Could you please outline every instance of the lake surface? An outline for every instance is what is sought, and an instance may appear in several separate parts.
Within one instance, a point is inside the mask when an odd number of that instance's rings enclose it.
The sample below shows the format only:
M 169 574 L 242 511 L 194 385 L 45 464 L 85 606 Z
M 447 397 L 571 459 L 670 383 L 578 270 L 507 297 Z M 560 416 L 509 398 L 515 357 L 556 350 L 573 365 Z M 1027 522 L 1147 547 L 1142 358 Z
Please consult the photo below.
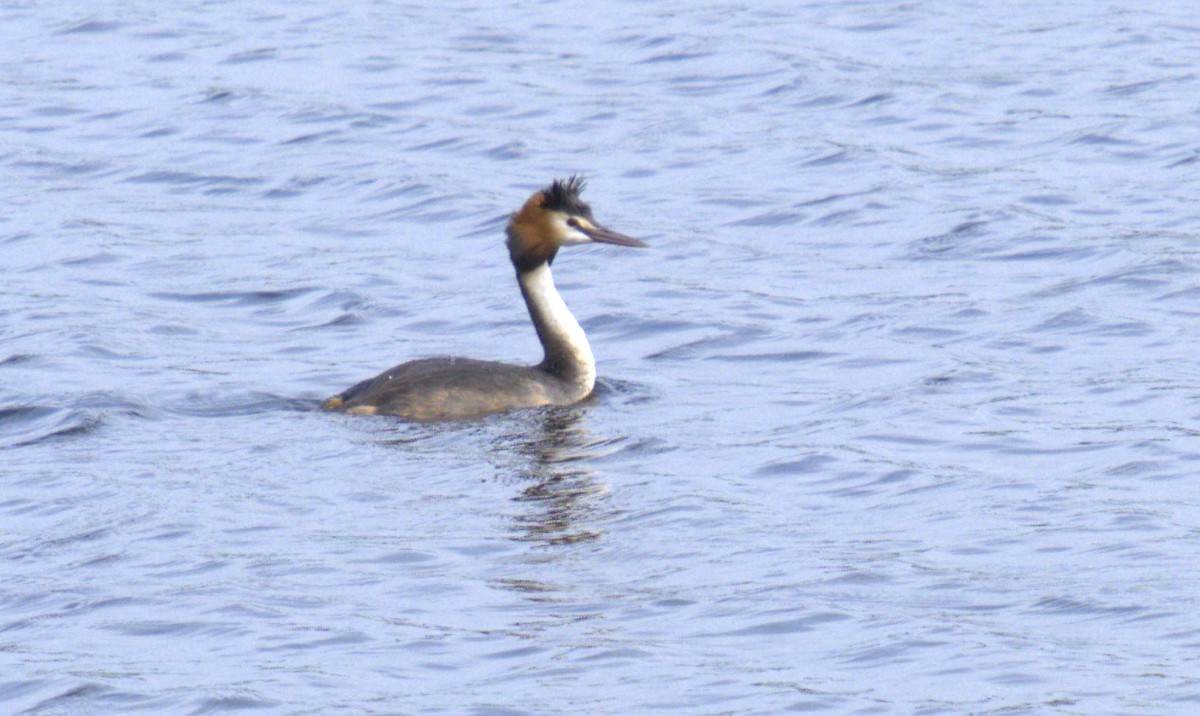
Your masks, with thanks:
M 6 4 L 0 15 L 0 697 L 3 713 L 656 713 L 1187 714 L 1200 709 L 1200 31 L 1194 2 L 995 5 L 986 2 L 700 3 L 119 3 L 109 7 L 76 1 Z M 602 377 L 588 403 L 441 426 L 318 413 L 318 401 L 407 358 L 450 354 L 533 363 L 541 357 L 502 246 L 505 219 L 534 190 L 572 172 L 586 173 L 596 218 L 653 246 L 565 249 L 554 264 L 561 291 L 589 334 Z

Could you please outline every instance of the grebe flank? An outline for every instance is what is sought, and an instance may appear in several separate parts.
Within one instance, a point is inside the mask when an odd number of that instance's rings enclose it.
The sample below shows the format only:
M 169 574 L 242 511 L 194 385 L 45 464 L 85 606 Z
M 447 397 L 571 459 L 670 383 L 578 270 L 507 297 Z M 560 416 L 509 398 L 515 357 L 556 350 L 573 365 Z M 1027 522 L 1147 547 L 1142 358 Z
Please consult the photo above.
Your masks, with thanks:
M 645 247 L 646 243 L 600 226 L 594 219 L 590 208 L 579 196 L 584 186 L 583 179 L 573 176 L 566 180 L 554 180 L 549 187 L 533 194 L 511 218 L 506 228 L 507 245 L 523 298 L 545 353 L 541 363 L 530 367 L 464 358 L 431 358 L 400 364 L 325 401 L 321 409 L 361 415 L 387 414 L 415 421 L 464 420 L 515 409 L 549 405 L 569 405 L 586 398 L 593 390 L 596 376 L 595 363 L 586 335 L 555 288 L 550 267 L 560 247 L 597 242 L 630 247 Z

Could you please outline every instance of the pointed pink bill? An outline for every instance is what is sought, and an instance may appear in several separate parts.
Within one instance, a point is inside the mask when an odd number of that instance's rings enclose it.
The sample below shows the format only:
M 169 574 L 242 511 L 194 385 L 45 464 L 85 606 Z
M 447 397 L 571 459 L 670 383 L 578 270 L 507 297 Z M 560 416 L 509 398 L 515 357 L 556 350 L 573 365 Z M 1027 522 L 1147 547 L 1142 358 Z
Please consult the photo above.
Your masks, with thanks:
M 648 244 L 639 240 L 594 224 L 593 226 L 580 226 L 579 229 L 591 239 L 596 242 L 628 247 L 648 247 Z

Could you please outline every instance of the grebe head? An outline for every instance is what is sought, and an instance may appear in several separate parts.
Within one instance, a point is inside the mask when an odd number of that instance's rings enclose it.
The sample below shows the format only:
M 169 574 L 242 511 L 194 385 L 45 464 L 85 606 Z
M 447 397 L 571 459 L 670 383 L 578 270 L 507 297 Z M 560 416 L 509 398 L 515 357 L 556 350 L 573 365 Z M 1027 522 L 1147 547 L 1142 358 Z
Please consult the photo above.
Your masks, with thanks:
M 565 180 L 554 180 L 549 187 L 534 193 L 512 217 L 507 228 L 508 239 L 507 243 L 514 266 L 520 271 L 528 271 L 544 263 L 551 263 L 560 247 L 597 242 L 630 247 L 646 247 L 644 242 L 608 229 L 595 221 L 590 206 L 579 198 L 585 184 L 583 179 L 573 175 Z

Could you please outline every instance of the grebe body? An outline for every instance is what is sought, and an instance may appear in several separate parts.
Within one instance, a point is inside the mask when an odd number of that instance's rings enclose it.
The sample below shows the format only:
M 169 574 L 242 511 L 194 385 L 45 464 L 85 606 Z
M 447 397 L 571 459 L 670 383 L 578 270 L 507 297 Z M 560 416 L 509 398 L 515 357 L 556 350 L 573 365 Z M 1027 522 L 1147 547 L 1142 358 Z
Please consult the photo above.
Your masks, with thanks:
M 507 223 L 507 244 L 520 289 L 545 354 L 542 362 L 532 367 L 463 358 L 431 358 L 404 363 L 358 384 L 322 403 L 322 409 L 355 414 L 386 414 L 416 421 L 465 420 L 515 409 L 551 405 L 569 405 L 584 399 L 593 391 L 596 374 L 594 358 L 585 333 L 567 307 L 555 287 L 550 267 L 560 247 L 596 242 L 631 247 L 645 247 L 644 243 L 596 224 L 589 206 L 579 198 L 584 182 L 574 176 L 567 180 L 555 180 L 548 188 L 534 193 Z

